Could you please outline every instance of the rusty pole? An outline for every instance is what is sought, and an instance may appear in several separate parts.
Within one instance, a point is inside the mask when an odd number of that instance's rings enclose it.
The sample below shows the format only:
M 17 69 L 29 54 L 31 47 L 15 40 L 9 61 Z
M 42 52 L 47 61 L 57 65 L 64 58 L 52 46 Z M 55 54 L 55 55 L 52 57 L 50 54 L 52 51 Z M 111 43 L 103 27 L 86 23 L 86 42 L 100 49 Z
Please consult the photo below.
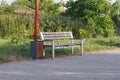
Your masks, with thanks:
M 38 20 L 39 12 L 39 0 L 36 0 L 35 5 L 35 21 L 34 34 L 34 41 L 37 41 L 38 39 L 38 28 L 39 24 Z

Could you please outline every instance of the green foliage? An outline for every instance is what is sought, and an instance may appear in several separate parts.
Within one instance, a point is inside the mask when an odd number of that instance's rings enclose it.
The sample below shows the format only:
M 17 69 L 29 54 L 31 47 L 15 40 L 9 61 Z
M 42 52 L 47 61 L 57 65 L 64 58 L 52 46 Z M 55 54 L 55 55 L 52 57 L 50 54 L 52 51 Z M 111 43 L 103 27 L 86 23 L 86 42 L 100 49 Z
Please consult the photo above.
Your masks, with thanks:
M 110 38 L 112 37 L 108 38 L 98 37 L 100 38 L 97 38 L 85 39 L 84 43 L 85 41 L 84 46 L 85 51 L 89 51 L 87 52 L 92 51 L 97 51 L 109 49 L 119 48 L 120 46 L 120 42 L 119 44 L 120 37 L 114 37 Z
M 29 55 L 30 51 L 29 53 L 30 46 L 29 45 L 29 41 L 23 44 L 12 44 L 11 45 L 10 40 L 6 39 L 8 40 L 4 39 L 0 39 L 0 64 L 1 62 L 12 61 L 20 60 L 29 59 L 30 57 L 30 53 Z M 105 50 L 110 49 L 118 48 L 120 47 L 120 43 L 119 40 L 120 42 L 120 37 L 107 38 L 103 38 L 102 37 L 98 38 L 94 38 L 88 39 L 84 39 L 84 52 L 95 51 Z M 71 49 L 59 49 L 55 50 L 57 54 L 55 55 L 58 56 L 62 56 L 71 54 Z M 47 49 L 46 51 L 47 55 L 47 57 L 52 54 L 49 53 L 51 53 L 51 49 Z M 76 54 L 80 52 L 79 47 L 77 47 L 76 46 L 75 51 Z
M 49 16 L 45 15 L 43 15 L 38 18 L 40 18 L 39 23 L 39 32 L 42 31 L 48 32 L 53 31 L 51 32 L 68 31 L 72 31 L 74 35 L 74 37 L 81 37 L 83 38 L 94 35 L 94 37 L 100 35 L 108 36 L 109 35 L 111 36 L 111 34 L 107 34 L 108 33 L 113 33 L 112 34 L 115 32 L 110 30 L 110 28 L 113 27 L 109 24 L 109 26 L 107 23 L 105 24 L 101 23 L 105 20 L 104 18 L 103 21 L 100 17 L 99 20 L 97 20 L 99 24 L 94 23 L 93 19 L 92 18 L 88 19 L 87 25 L 82 25 L 84 24 L 77 19 L 73 21 L 71 18 L 69 18 L 65 17 L 56 15 L 52 16 L 54 15 Z M 2 15 L 0 21 L 1 28 L 0 32 L 0 36 L 3 38 L 11 38 L 11 42 L 14 43 L 19 43 L 27 41 L 25 40 L 33 39 L 34 27 L 34 21 L 33 17 L 35 16 L 31 15 L 15 15 L 9 14 L 11 15 Z M 108 18 L 106 18 L 106 19 L 108 22 L 109 23 L 111 23 Z M 96 29 L 96 25 L 101 27 L 98 29 Z M 104 25 L 106 25 L 108 26 L 108 28 L 104 27 Z M 104 24 L 102 25 L 100 24 Z M 108 32 L 106 33 L 104 32 Z M 81 31 L 83 32 L 80 32 Z
M 84 38 L 86 38 L 88 35 L 87 31 L 84 29 L 79 29 L 79 37 Z
M 97 24 L 98 28 L 100 28 L 100 29 L 96 29 L 96 30 L 100 30 L 100 31 L 97 32 L 100 32 L 104 37 L 112 37 L 114 34 L 115 30 L 114 30 L 114 23 L 111 18 L 107 14 L 106 16 L 101 15 L 97 16 L 97 18 L 96 18 L 97 20 L 96 20 L 96 24 Z M 97 33 L 99 35 L 99 33 Z M 101 30 L 100 29 L 101 29 Z
M 30 1 L 28 0 L 16 0 L 11 4 L 13 5 L 17 5 L 31 7 L 29 8 L 35 9 L 35 0 Z
M 83 27 L 79 27 L 79 29 L 76 29 L 76 32 L 80 32 L 77 30 L 81 29 L 85 29 L 83 30 L 87 31 L 88 35 L 87 37 L 95 37 L 100 36 L 109 37 L 114 35 L 114 22 L 113 22 L 111 17 L 110 14 L 110 13 L 112 9 L 112 5 L 109 1 L 105 0 L 79 0 L 73 1 L 75 0 L 70 0 L 66 5 L 66 7 L 69 9 L 67 9 L 65 14 L 63 15 L 71 17 L 73 20 L 77 19 L 82 23 L 84 24 Z M 77 33 L 78 35 L 80 34 L 78 33 Z
M 55 15 L 60 13 L 60 7 L 62 6 L 61 3 L 54 3 L 54 1 L 52 0 L 41 0 L 40 6 L 40 10 L 44 13 L 46 13 L 51 15 Z
M 72 18 L 70 24 L 71 22 L 70 26 L 72 27 L 72 32 L 74 36 L 74 37 L 78 38 L 82 37 L 79 35 L 79 29 L 82 29 L 86 26 L 78 19 L 72 20 Z
M 86 38 L 90 38 L 86 39 L 84 45 L 85 51 L 93 51 L 106 49 L 110 49 L 120 47 L 120 42 L 119 44 L 120 39 L 119 37 L 113 37 L 115 30 L 114 29 L 116 24 L 117 28 L 120 26 L 120 0 L 116 0 L 116 1 L 113 5 L 106 0 L 79 0 L 73 1 L 75 0 L 69 0 L 65 6 L 67 7 L 65 14 L 59 15 L 60 13 L 60 9 L 61 3 L 54 3 L 53 0 L 39 0 L 41 1 L 40 6 L 39 26 L 39 28 L 38 32 L 43 31 L 49 32 L 50 31 L 54 32 L 65 31 L 72 31 L 74 37 Z M 17 0 L 11 5 L 5 4 L 7 3 L 3 0 L 2 1 L 2 6 L 0 6 L 0 39 L 1 37 L 0 41 L 0 62 L 12 60 L 12 58 L 17 58 L 18 61 L 21 57 L 24 58 L 29 57 L 29 43 L 28 43 L 32 38 L 33 40 L 34 26 L 34 14 L 35 4 L 35 0 L 25 0 Z M 30 14 L 26 14 L 22 13 L 22 9 L 20 14 L 16 12 L 17 5 L 21 6 L 22 7 L 28 7 L 32 10 Z M 68 50 L 63 51 L 63 49 L 60 50 L 56 50 L 57 53 L 61 53 L 57 55 L 59 55 L 64 52 L 65 53 L 70 53 L 70 50 L 66 49 Z M 94 37 L 101 37 L 96 39 L 90 39 L 93 38 Z M 114 38 L 100 38 L 102 37 L 112 37 Z M 78 50 L 74 52 L 76 52 L 79 50 L 77 49 L 74 50 Z M 8 40 L 3 40 L 3 39 L 7 39 Z M 49 50 L 47 50 L 48 52 L 49 54 Z M 113 18 L 114 22 L 112 20 Z
M 41 13 L 44 14 L 55 15 L 60 13 L 60 7 L 62 6 L 61 3 L 54 3 L 54 1 L 52 0 L 40 0 L 39 7 Z M 26 6 L 32 9 L 35 9 L 35 0 L 17 0 L 11 5 L 15 5 Z
M 23 44 L 12 44 L 11 45 L 10 40 L 6 39 L 8 40 L 2 39 L 0 39 L 0 62 L 12 61 L 19 60 L 28 59 L 30 57 L 29 52 L 29 43 L 28 42 Z
M 113 11 L 116 9 L 116 5 L 119 5 L 117 4 L 113 6 L 115 7 L 113 10 L 112 7 L 114 7 L 106 0 L 75 0 L 77 1 L 72 0 L 68 1 L 69 2 L 65 5 L 67 8 L 65 14 L 62 14 L 65 16 L 59 15 L 58 14 L 60 13 L 59 10 L 61 3 L 54 3 L 53 0 L 41 0 L 40 7 L 39 26 L 39 32 L 42 31 L 47 31 L 45 32 L 54 31 L 72 31 L 73 35 L 77 38 L 80 37 L 85 38 L 100 37 L 98 36 L 107 37 L 111 37 L 113 36 L 115 31 L 114 27 L 114 23 L 111 18 L 111 10 Z M 17 0 L 9 6 L 10 5 L 5 5 L 4 7 L 0 7 L 0 17 L 1 15 L 0 22 L 0 36 L 3 38 L 10 38 L 12 43 L 22 43 L 26 41 L 26 40 L 33 39 L 34 27 L 34 12 L 35 0 L 31 0 L 31 3 L 30 0 Z M 21 13 L 17 12 L 16 13 L 17 6 L 18 5 L 23 6 L 21 7 L 27 6 L 26 8 L 30 7 L 29 8 L 31 12 L 32 13 L 26 14 L 28 13 L 22 13 L 23 10 L 22 11 L 21 9 Z M 119 21 L 119 17 L 117 15 L 117 19 L 114 19 L 118 21 Z M 118 22 L 117 22 L 118 24 L 120 23 Z M 23 9 L 25 8 L 21 8 Z M 33 9 L 30 9 L 31 8 Z
M 116 0 L 116 1 L 112 6 L 112 14 L 111 12 L 112 16 L 115 16 L 120 15 L 120 0 Z
M 0 32 L 0 36 L 3 38 L 11 38 L 11 42 L 15 43 L 13 42 L 17 43 L 22 41 L 26 39 L 23 38 L 31 38 L 29 37 L 33 36 L 33 25 L 34 27 L 33 23 L 34 25 L 34 20 L 28 15 L 24 16 L 26 15 L 22 16 L 24 15 L 14 15 L 10 14 L 8 15 L 1 15 L 0 22 L 0 29 L 1 27 Z
M 19 43 L 23 42 L 22 43 L 26 41 L 26 40 L 33 39 L 34 27 L 34 18 L 33 20 L 34 16 L 32 15 L 24 15 L 8 14 L 3 15 L 5 14 L 1 15 L 0 22 L 0 36 L 3 38 L 10 38 L 12 43 Z M 72 27 L 74 24 L 77 25 L 75 22 L 71 22 L 73 21 L 69 18 L 61 16 L 54 15 L 53 17 L 53 15 L 49 16 L 45 15 L 42 15 L 38 18 L 40 18 L 39 23 L 39 31 L 38 29 L 39 33 L 41 31 L 56 31 L 54 32 L 59 31 L 57 32 L 62 31 L 72 31 L 72 30 L 76 28 Z
M 113 20 L 115 23 L 116 29 L 117 29 L 116 33 L 119 34 L 120 34 L 120 0 L 116 0 L 116 1 L 112 6 L 112 11 L 111 15 Z
M 14 13 L 15 10 L 15 6 L 11 6 L 7 5 L 9 6 L 5 6 L 2 11 L 2 14 L 10 14 Z
M 62 31 L 71 31 L 71 26 L 70 25 L 71 23 L 70 22 L 71 20 L 69 18 L 55 15 L 53 16 L 48 16 L 44 15 L 46 16 L 42 16 L 39 24 L 40 24 L 40 30 L 43 31 L 48 32 L 53 31 L 51 32 L 56 32 L 59 31 L 57 32 Z

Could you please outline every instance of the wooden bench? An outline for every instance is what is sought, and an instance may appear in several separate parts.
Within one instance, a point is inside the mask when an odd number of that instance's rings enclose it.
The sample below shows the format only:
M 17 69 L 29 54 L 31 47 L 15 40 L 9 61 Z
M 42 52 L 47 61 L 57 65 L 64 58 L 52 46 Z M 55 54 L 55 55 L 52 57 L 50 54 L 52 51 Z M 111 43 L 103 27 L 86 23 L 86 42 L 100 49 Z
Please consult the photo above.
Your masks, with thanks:
M 52 48 L 52 57 L 54 60 L 55 56 L 55 49 L 60 48 L 69 48 L 67 47 L 71 48 L 72 52 L 73 55 L 74 51 L 74 46 L 80 46 L 81 50 L 81 54 L 80 55 L 84 54 L 83 53 L 83 39 L 74 39 L 72 33 L 73 32 L 40 32 L 41 38 L 42 39 L 44 48 L 48 48 L 46 47 L 50 48 L 48 47 Z M 44 52 L 44 57 L 45 55 L 45 50 Z

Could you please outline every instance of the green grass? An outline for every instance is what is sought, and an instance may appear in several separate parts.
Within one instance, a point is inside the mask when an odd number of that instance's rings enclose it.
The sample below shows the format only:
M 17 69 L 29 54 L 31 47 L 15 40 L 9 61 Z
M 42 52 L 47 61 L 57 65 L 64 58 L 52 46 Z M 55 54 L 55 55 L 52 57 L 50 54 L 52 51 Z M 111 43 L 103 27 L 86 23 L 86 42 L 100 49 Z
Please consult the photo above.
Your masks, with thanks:
M 85 51 L 98 51 L 102 50 L 111 49 L 120 48 L 120 37 L 116 37 L 112 38 L 101 38 L 91 39 L 87 39 L 84 41 L 84 45 Z
M 13 44 L 8 41 L 10 40 L 6 40 L 0 39 L 0 64 L 1 62 L 10 61 L 14 61 L 19 60 L 26 59 L 30 57 L 29 54 L 29 43 L 19 44 Z
M 29 52 L 30 47 L 30 45 L 29 47 L 30 42 L 19 44 L 14 44 L 10 43 L 10 41 L 9 40 L 1 39 L 0 40 L 0 63 L 4 62 L 20 60 L 29 59 L 30 57 L 30 50 Z M 88 39 L 84 39 L 84 48 L 85 52 L 94 51 L 106 50 L 111 49 L 120 48 L 120 37 L 115 37 L 113 38 L 102 38 Z M 71 50 L 69 49 L 57 49 L 56 51 L 56 55 L 59 56 L 69 55 L 71 52 Z M 51 54 L 51 49 L 46 49 L 47 56 L 50 56 Z M 80 51 L 81 50 L 77 47 L 76 49 L 75 47 L 75 53 L 79 53 Z

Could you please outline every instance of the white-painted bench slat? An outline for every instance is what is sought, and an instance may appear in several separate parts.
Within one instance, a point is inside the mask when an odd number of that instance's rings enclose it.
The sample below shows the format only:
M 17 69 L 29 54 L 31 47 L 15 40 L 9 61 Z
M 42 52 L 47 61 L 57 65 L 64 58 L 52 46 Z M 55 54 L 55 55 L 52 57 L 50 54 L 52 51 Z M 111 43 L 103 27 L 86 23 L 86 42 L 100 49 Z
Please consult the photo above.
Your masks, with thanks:
M 74 40 L 73 37 L 72 32 L 40 32 L 41 38 L 43 42 L 44 47 L 51 47 L 52 49 L 52 56 L 54 60 L 55 54 L 55 49 L 58 48 L 62 48 L 71 47 L 72 51 L 72 55 L 74 53 L 73 49 L 74 51 L 74 46 L 77 45 L 78 46 L 79 45 L 82 51 L 81 50 L 82 53 L 80 54 L 83 54 L 83 39 L 77 39 L 82 42 L 77 43 L 75 42 L 74 44 Z M 49 42 L 47 41 L 51 42 L 48 44 L 44 44 L 45 42 Z M 64 41 L 61 41 L 62 40 Z

